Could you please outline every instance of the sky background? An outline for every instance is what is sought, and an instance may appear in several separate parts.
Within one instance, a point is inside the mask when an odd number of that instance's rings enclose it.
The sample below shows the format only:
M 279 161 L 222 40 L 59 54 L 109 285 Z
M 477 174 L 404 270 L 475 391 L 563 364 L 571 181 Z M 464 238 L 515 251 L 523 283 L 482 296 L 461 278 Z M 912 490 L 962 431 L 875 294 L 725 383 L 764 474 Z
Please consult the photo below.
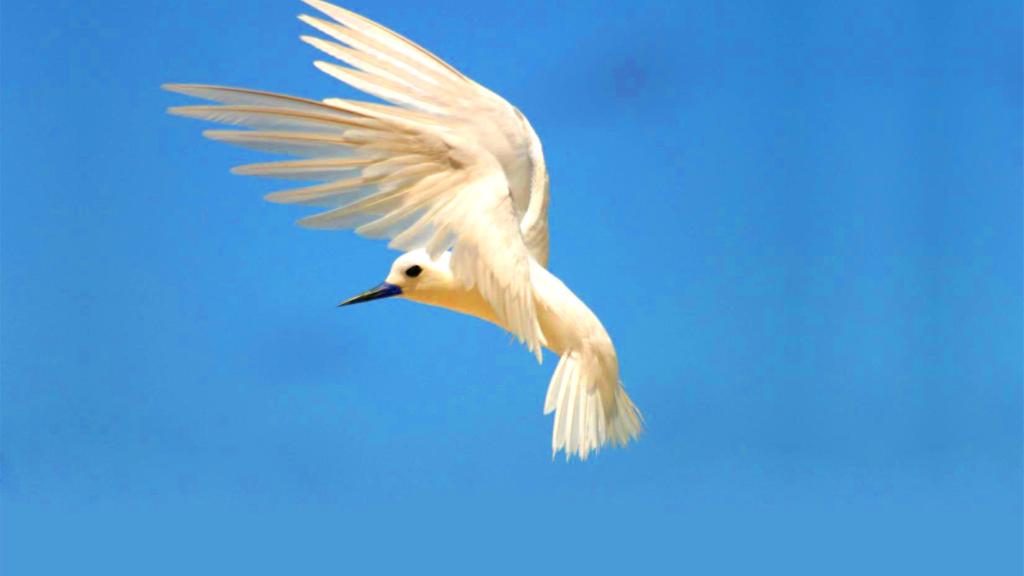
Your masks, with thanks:
M 555 357 L 540 365 L 496 327 L 443 311 L 396 300 L 337 310 L 335 303 L 382 280 L 395 253 L 351 234 L 303 230 L 291 224 L 305 211 L 261 202 L 279 183 L 231 176 L 227 168 L 264 157 L 201 139 L 202 123 L 164 115 L 165 108 L 188 100 L 158 89 L 168 81 L 233 84 L 315 97 L 355 95 L 311 66 L 316 51 L 298 41 L 300 2 L 5 2 L 2 11 L 2 440 L 2 573 L 13 575 L 492 573 L 535 574 L 1020 574 L 1022 570 L 1022 16 L 1020 2 L 449 2 L 353 1 L 346 5 L 413 38 L 523 110 L 543 140 L 552 181 L 552 269 L 598 314 L 617 344 L 624 382 L 649 424 L 639 444 L 579 463 L 550 459 L 551 419 L 541 413 Z

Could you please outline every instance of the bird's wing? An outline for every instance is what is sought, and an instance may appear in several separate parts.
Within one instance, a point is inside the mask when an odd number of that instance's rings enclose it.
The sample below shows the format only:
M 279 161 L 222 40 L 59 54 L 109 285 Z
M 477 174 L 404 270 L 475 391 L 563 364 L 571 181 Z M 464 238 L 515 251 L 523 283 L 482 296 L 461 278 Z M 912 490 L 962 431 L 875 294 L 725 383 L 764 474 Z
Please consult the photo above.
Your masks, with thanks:
M 218 103 L 172 108 L 171 113 L 249 128 L 245 130 L 212 130 L 205 133 L 209 138 L 264 151 L 293 155 L 302 159 L 239 166 L 235 173 L 321 182 L 268 195 L 273 202 L 318 206 L 329 209 L 299 221 L 303 225 L 320 228 L 354 228 L 360 235 L 391 239 L 389 246 L 402 250 L 424 247 L 435 257 L 451 247 L 453 273 L 466 284 L 476 286 L 503 323 L 539 357 L 544 338 L 537 321 L 530 278 L 530 257 L 547 262 L 546 206 L 547 180 L 538 140 L 523 116 L 501 98 L 469 79 L 433 55 L 395 33 L 356 14 L 317 0 L 306 1 L 335 20 L 331 22 L 303 15 L 301 19 L 345 45 L 311 37 L 303 40 L 355 68 L 317 61 L 317 67 L 351 86 L 395 104 L 389 105 L 334 99 L 322 102 L 246 89 L 198 85 L 167 84 L 166 89 Z
M 300 19 L 333 40 L 304 36 L 302 40 L 350 67 L 324 62 L 315 62 L 318 68 L 337 79 L 362 91 L 403 108 L 424 113 L 447 128 L 478 144 L 498 161 L 508 180 L 513 209 L 531 256 L 545 267 L 548 259 L 547 209 L 548 205 L 548 178 L 540 141 L 524 115 L 501 97 L 467 77 L 435 55 L 390 29 L 348 10 L 317 0 L 303 0 L 329 17 L 331 21 L 304 15 Z M 352 103 L 339 99 L 326 99 L 326 103 L 344 106 Z

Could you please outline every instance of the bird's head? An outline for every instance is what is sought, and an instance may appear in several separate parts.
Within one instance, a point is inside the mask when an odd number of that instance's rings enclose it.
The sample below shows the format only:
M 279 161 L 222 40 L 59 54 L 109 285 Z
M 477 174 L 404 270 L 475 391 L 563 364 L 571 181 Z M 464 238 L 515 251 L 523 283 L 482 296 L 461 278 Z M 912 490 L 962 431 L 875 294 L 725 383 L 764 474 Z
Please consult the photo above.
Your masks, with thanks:
M 417 301 L 428 302 L 440 292 L 449 292 L 453 284 L 453 278 L 448 265 L 449 253 L 444 253 L 434 261 L 425 250 L 416 250 L 401 255 L 393 263 L 385 281 L 379 285 L 342 302 L 339 306 L 345 306 L 383 298 L 398 296 Z

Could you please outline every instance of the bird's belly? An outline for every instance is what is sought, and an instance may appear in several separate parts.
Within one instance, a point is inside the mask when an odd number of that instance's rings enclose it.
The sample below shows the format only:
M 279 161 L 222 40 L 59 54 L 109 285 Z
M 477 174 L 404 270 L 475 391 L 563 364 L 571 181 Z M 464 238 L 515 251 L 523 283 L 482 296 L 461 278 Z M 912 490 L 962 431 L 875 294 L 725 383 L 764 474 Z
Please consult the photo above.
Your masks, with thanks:
M 570 315 L 566 316 L 567 308 L 571 301 L 565 297 L 552 299 L 546 298 L 544 294 L 535 293 L 535 302 L 537 318 L 545 339 L 545 348 L 559 355 L 578 346 L 580 335 L 574 331 L 580 323 L 572 320 L 576 316 Z M 410 293 L 403 297 L 425 304 L 439 307 L 478 318 L 494 324 L 507 331 L 511 332 L 497 317 L 489 303 L 474 289 L 453 291 L 437 291 L 423 290 Z
M 564 351 L 572 347 L 570 335 L 565 328 L 564 323 L 557 316 L 554 311 L 541 305 L 538 309 L 538 320 L 545 338 L 545 347 L 549 350 L 558 355 L 562 355 Z

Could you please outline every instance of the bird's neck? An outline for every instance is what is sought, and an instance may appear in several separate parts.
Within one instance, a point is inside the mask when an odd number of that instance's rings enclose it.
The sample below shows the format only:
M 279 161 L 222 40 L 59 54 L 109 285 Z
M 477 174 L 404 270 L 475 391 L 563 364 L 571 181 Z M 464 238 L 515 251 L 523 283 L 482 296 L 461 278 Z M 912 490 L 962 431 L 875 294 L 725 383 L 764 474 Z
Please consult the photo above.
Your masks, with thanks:
M 492 308 L 477 290 L 464 288 L 459 282 L 454 281 L 445 285 L 423 290 L 417 290 L 406 297 L 413 301 L 443 308 L 482 319 L 500 326 L 504 328 L 498 320 Z

